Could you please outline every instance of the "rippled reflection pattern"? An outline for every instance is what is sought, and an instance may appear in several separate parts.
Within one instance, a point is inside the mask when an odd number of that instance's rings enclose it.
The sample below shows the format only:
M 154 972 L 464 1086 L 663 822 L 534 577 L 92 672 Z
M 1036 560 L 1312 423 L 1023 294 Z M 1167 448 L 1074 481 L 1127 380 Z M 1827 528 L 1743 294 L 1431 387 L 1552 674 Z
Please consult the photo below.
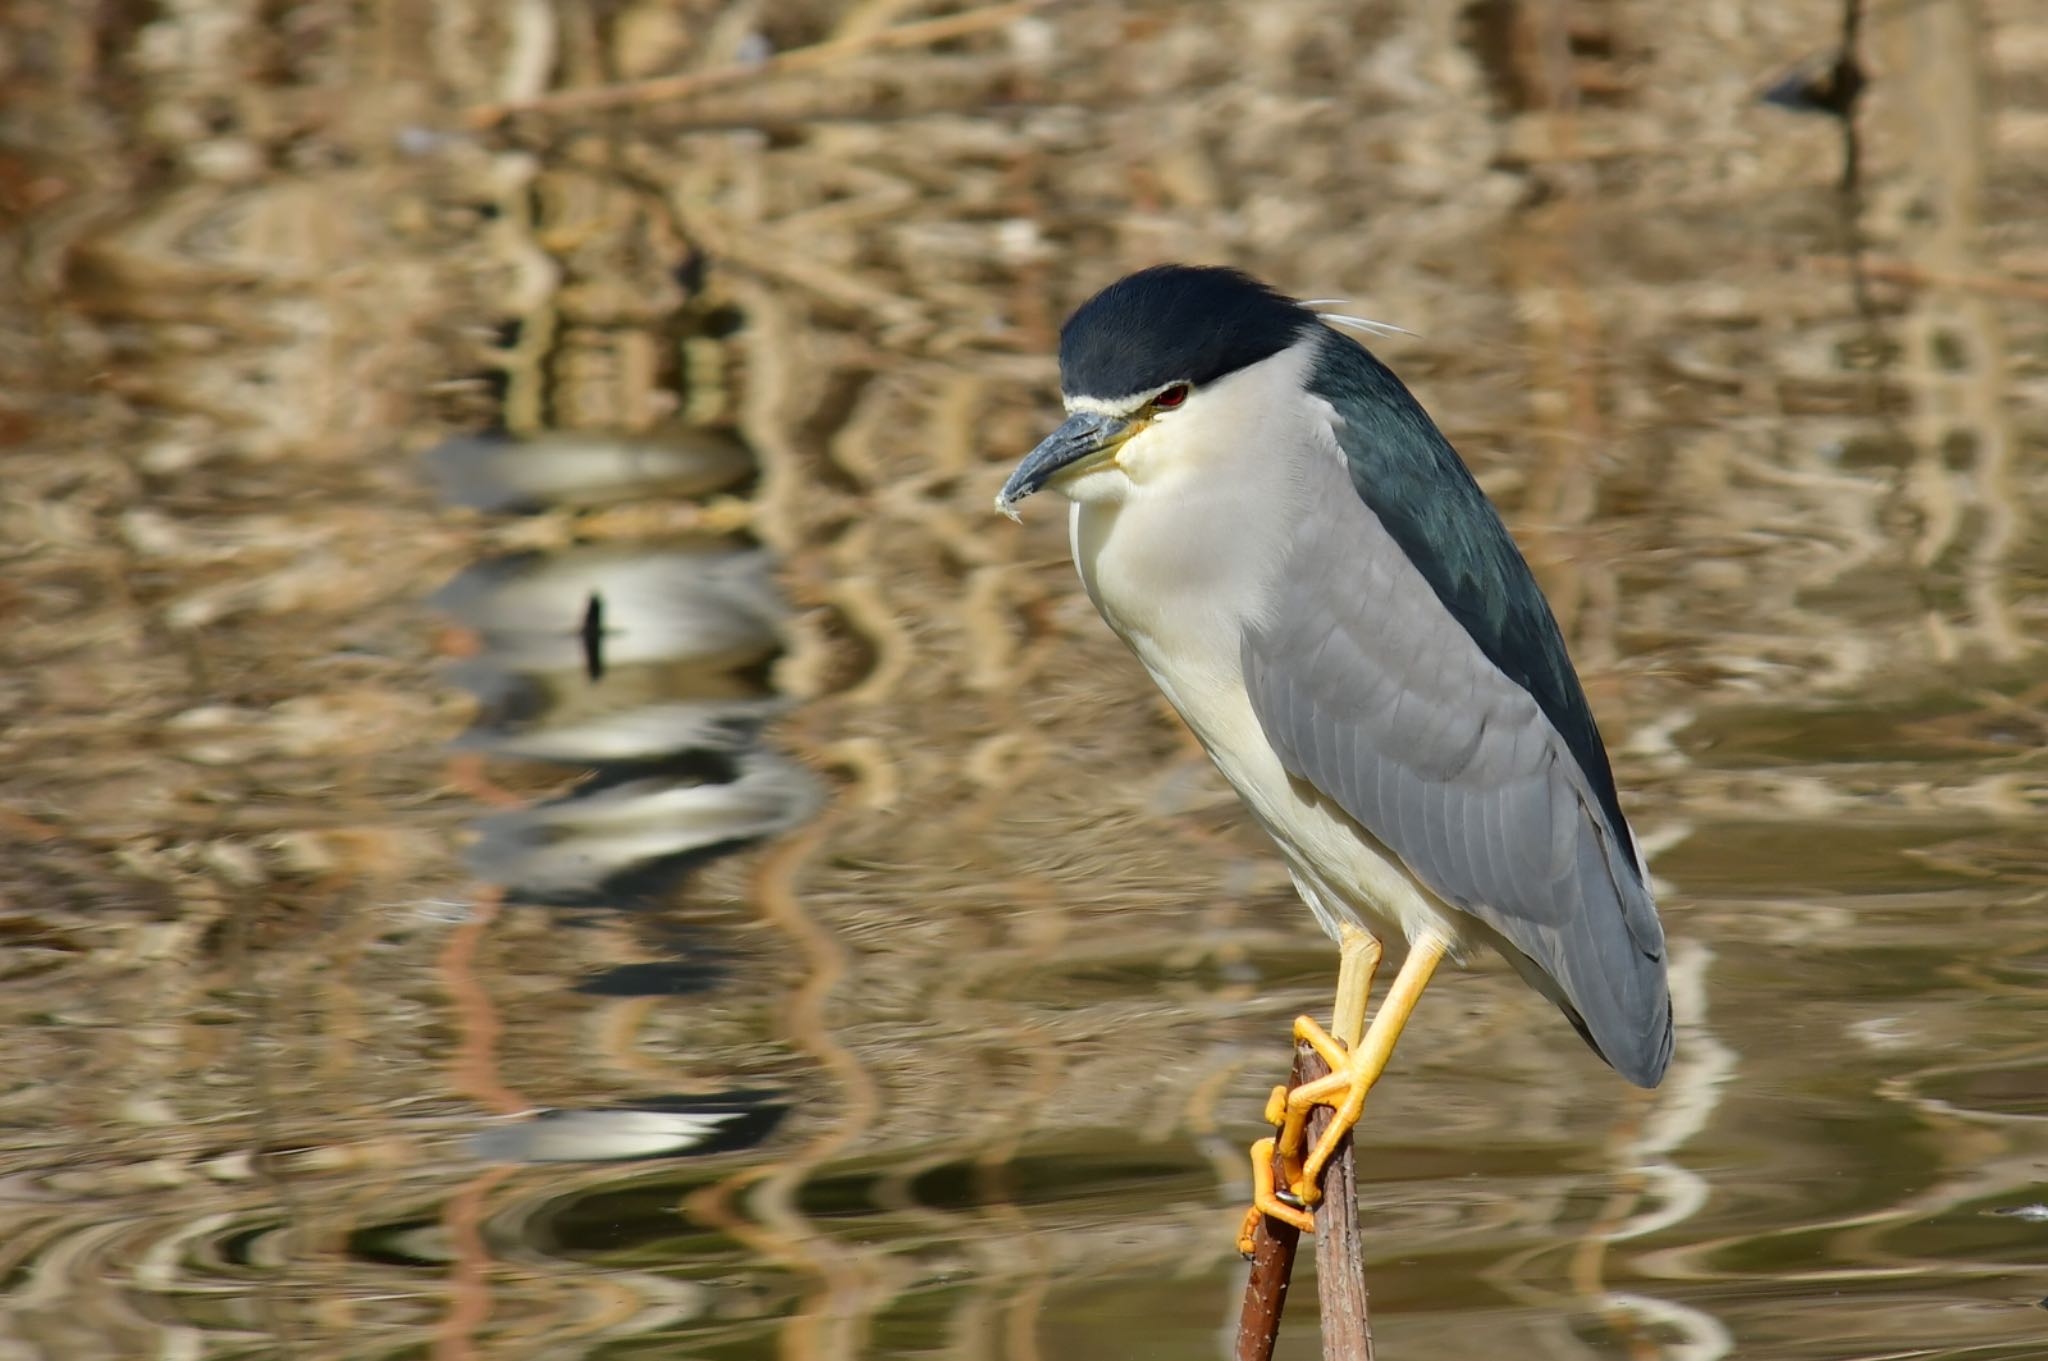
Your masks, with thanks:
M 486 560 L 458 575 L 433 601 L 470 630 L 475 654 L 455 669 L 455 678 L 478 696 L 481 715 L 459 744 L 484 753 L 597 768 L 597 774 L 564 795 L 484 819 L 471 861 L 480 874 L 523 900 L 559 903 L 604 902 L 610 889 L 630 879 L 644 891 L 670 868 L 710 849 L 754 840 L 799 824 L 818 806 L 813 780 L 762 744 L 759 730 L 781 705 L 765 674 L 780 648 L 784 609 L 762 550 L 712 540 L 704 543 L 568 549 L 561 553 Z M 557 456 L 573 460 L 579 447 L 561 440 Z
M 1241 1278 L 1229 1238 L 1288 1017 L 1325 995 L 1331 956 L 1233 799 L 1076 592 L 1056 515 L 997 522 L 988 498 L 1051 411 L 1058 320 L 1107 278 L 1163 257 L 1232 262 L 1418 333 L 1374 345 L 1415 386 L 1507 513 L 1560 612 L 1668 906 L 1680 1052 L 1663 1089 L 1637 1097 L 1596 1064 L 1543 1002 L 1485 960 L 1440 980 L 1366 1118 L 1360 1163 L 1382 1357 L 2033 1361 L 2048 1335 L 2047 1085 L 2048 697 L 2039 644 L 2048 621 L 2048 234 L 2048 19 L 2026 0 L 1848 6 L 1856 97 L 1815 97 L 1843 56 L 1845 5 L 1300 1 L 1054 6 L 930 46 L 857 44 L 925 13 L 894 6 L 679 7 L 662 0 L 275 6 L 192 0 L 157 6 L 29 5 L 4 47 L 0 341 L 0 606 L 8 612 L 0 784 L 0 1356 L 1118 1357 L 1217 1355 Z M 609 108 L 475 111 L 683 71 L 696 93 Z M 851 42 L 792 75 L 762 58 L 833 38 Z M 1306 1290 L 1281 1354 L 1316 1354 Z

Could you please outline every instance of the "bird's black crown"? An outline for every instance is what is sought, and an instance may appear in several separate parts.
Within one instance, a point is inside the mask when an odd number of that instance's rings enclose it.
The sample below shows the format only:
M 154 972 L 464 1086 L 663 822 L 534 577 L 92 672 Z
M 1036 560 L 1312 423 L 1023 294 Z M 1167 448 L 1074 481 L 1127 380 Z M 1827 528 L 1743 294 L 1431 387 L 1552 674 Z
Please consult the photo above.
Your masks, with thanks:
M 1137 395 L 1179 380 L 1200 385 L 1271 356 L 1294 343 L 1315 319 L 1314 313 L 1248 275 L 1230 268 L 1160 265 L 1135 273 L 1105 288 L 1079 307 L 1062 328 L 1059 353 L 1063 394 L 1111 400 Z

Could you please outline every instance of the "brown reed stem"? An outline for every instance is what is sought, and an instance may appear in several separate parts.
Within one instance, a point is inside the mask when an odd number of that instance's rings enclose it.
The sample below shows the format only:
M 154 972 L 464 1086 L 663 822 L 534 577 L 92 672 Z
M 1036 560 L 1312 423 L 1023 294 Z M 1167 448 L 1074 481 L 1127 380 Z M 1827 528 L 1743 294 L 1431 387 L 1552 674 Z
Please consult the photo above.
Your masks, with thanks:
M 1316 1205 L 1318 1285 L 1325 1361 L 1372 1361 L 1372 1348 L 1357 1217 L 1355 1163 L 1351 1139 L 1347 1137 L 1325 1171 L 1323 1199 Z M 1264 1219 L 1255 1233 L 1252 1267 L 1246 1286 L 1233 1361 L 1271 1361 L 1288 1293 L 1300 1236 L 1293 1227 Z M 1320 1057 L 1306 1044 L 1297 1044 L 1289 1088 L 1323 1077 L 1329 1070 Z M 1308 1133 L 1311 1146 L 1333 1116 L 1328 1107 L 1318 1107 L 1312 1114 Z

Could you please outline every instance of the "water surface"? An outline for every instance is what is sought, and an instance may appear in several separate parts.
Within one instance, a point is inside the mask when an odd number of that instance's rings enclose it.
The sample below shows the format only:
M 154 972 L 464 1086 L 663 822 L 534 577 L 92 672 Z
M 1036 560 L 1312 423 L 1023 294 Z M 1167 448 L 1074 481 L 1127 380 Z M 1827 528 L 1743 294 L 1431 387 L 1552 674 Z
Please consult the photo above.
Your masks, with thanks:
M 1386 1358 L 2028 1358 L 2048 1355 L 2047 682 L 2048 278 L 2048 21 L 2019 0 L 1864 6 L 1853 126 L 1758 96 L 1831 69 L 1845 18 L 1837 5 L 1071 4 L 969 36 L 611 112 L 529 113 L 477 132 L 472 105 L 741 60 L 917 14 L 793 4 L 686 17 L 664 3 L 391 4 L 42 8 L 7 57 L 8 304 L 0 312 L 0 542 L 7 556 L 0 904 L 0 1352 L 11 1357 L 1180 1357 L 1218 1354 L 1242 1283 L 1230 1240 L 1290 1016 L 1326 1005 L 1335 959 L 1227 791 L 1078 593 L 1049 507 L 1014 529 L 987 509 L 1007 465 L 1053 421 L 1055 325 L 1094 286 L 1162 256 L 1231 261 L 1420 333 L 1382 346 L 1501 502 L 1559 609 L 1662 890 L 1680 1024 L 1678 1062 L 1655 1094 L 1626 1089 L 1495 960 L 1434 984 L 1360 1135 L 1375 1333 Z M 1304 1290 L 1281 1353 L 1318 1354 Z

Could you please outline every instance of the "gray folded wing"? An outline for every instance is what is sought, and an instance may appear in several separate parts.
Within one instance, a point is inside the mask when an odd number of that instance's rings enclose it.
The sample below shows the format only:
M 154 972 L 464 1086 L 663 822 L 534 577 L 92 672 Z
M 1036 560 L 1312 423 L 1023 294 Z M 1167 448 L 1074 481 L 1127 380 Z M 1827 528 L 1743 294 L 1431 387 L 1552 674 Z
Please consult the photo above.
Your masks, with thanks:
M 1617 829 L 1571 749 L 1532 694 L 1490 659 L 1331 459 L 1327 488 L 1314 488 L 1268 609 L 1242 638 L 1244 672 L 1257 719 L 1291 775 L 1310 784 L 1396 853 L 1410 871 L 1445 902 L 1482 922 L 1524 976 L 1561 1005 L 1600 1055 L 1627 1079 L 1646 1087 L 1659 1081 L 1672 1051 L 1663 934 L 1624 823 Z M 1536 589 L 1528 582 L 1501 582 L 1502 589 Z

